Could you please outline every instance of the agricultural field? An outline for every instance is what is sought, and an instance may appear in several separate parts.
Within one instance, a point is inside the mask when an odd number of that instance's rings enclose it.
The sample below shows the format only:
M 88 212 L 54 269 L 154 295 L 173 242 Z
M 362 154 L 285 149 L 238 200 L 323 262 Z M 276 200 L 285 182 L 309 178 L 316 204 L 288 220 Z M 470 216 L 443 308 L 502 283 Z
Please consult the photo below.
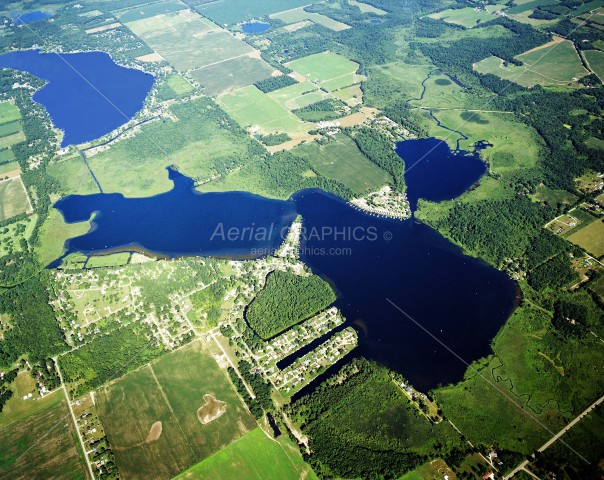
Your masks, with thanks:
M 473 66 L 476 71 L 485 74 L 490 73 L 519 84 L 526 87 L 531 87 L 538 84 L 543 85 L 567 85 L 588 74 L 582 64 L 572 43 L 556 37 L 556 40 L 536 49 L 521 54 L 516 57 L 519 61 L 523 62 L 523 66 L 505 65 L 502 59 L 492 56 L 477 63 Z
M 600 219 L 596 219 L 588 225 L 566 237 L 567 240 L 579 246 L 598 259 L 604 255 L 604 222 Z
M 212 2 L 196 2 L 201 4 L 196 7 L 197 11 L 220 25 L 230 25 L 259 18 L 267 15 L 296 8 L 309 4 L 309 0 L 281 0 L 277 3 L 272 0 L 256 0 L 252 2 L 245 0 L 220 0 Z
M 536 201 L 543 202 L 547 203 L 554 206 L 560 203 L 562 204 L 571 205 L 575 203 L 579 198 L 565 190 L 554 190 L 549 188 L 543 184 L 540 184 L 536 189 L 535 193 L 533 196 Z
M 366 3 L 353 0 L 348 0 L 348 2 L 351 6 L 355 6 L 359 8 L 362 13 L 370 13 L 381 16 L 389 13 L 385 11 Z
M 277 102 L 287 110 L 291 110 L 303 107 L 297 101 L 306 97 L 311 93 L 320 90 L 318 86 L 308 81 L 304 81 L 267 93 L 269 97 Z
M 0 478 L 44 478 L 85 479 L 85 464 L 77 442 L 77 438 L 67 405 L 62 392 L 58 392 L 43 409 L 2 429 L 0 437 Z
M 361 153 L 354 141 L 344 134 L 337 134 L 333 140 L 325 145 L 321 145 L 315 142 L 304 144 L 292 150 L 293 154 L 298 155 L 308 160 L 316 172 L 324 176 L 341 182 L 347 186 L 356 194 L 360 195 L 370 190 L 375 190 L 391 181 L 390 176 Z
M 247 411 L 231 385 L 225 372 L 217 364 L 207 346 L 199 342 L 195 342 L 167 356 L 124 377 L 97 392 L 98 411 L 121 473 L 125 478 L 158 477 L 171 478 L 230 444 L 255 427 L 256 423 Z
M 19 176 L 6 180 L 0 181 L 0 221 L 3 221 L 19 214 L 32 212 L 32 209 L 28 194 L 22 180 Z
M 175 116 L 175 120 L 165 120 L 145 125 L 135 137 L 120 141 L 107 151 L 90 157 L 88 162 L 105 192 L 119 192 L 131 197 L 149 196 L 170 190 L 172 186 L 166 168 L 171 165 L 177 165 L 180 171 L 194 179 L 206 179 L 213 176 L 215 162 L 229 158 L 245 158 L 248 139 L 238 135 L 225 125 L 224 113 L 214 107 L 206 100 L 200 99 L 189 103 L 171 106 L 170 112 Z M 60 179 L 67 178 L 66 188 L 70 187 L 71 177 L 52 170 L 52 174 Z
M 359 65 L 333 52 L 326 51 L 322 53 L 312 55 L 295 60 L 286 64 L 286 66 L 313 83 L 328 91 L 332 91 L 361 82 L 364 77 L 355 73 L 358 69 Z
M 585 58 L 589 66 L 594 73 L 604 82 L 604 52 L 596 50 L 589 50 L 583 52 Z
M 299 119 L 292 113 L 254 86 L 249 86 L 219 97 L 217 100 L 221 107 L 242 127 L 250 127 L 253 132 L 262 134 L 279 133 L 298 134 L 307 132 L 312 127 Z
M 353 107 L 358 105 L 362 105 L 363 101 L 363 93 L 361 87 L 358 85 L 352 85 L 354 86 L 347 87 L 337 91 L 333 92 L 333 96 L 341 100 L 346 103 L 350 106 Z
M 287 24 L 295 24 L 304 21 L 309 21 L 323 26 L 337 32 L 351 28 L 348 24 L 343 23 L 321 14 L 312 12 L 308 12 L 302 7 L 285 11 L 269 16 L 273 19 L 279 20 Z
M 25 137 L 22 131 L 21 116 L 19 109 L 13 104 L 9 102 L 2 102 L 0 105 L 0 165 L 13 161 L 15 157 L 10 147 L 15 144 L 24 141 Z
M 260 428 L 256 428 L 228 446 L 179 475 L 176 479 L 189 480 L 242 480 L 296 480 L 302 478 L 309 480 L 316 480 L 317 478 L 308 465 L 304 463 L 296 446 L 284 434 L 276 441 L 268 437 L 266 433 Z
M 252 85 L 257 82 L 271 77 L 275 69 L 262 59 L 250 56 L 245 56 L 224 61 L 198 69 L 189 72 L 190 77 L 201 85 L 204 93 L 209 96 L 213 97 L 218 96 L 233 90 Z
M 168 77 L 160 87 L 158 94 L 158 98 L 162 101 L 181 98 L 193 92 L 194 88 L 192 85 L 179 74 L 173 74 Z
M 471 28 L 481 23 L 487 22 L 496 18 L 493 12 L 504 9 L 506 5 L 487 5 L 484 9 L 480 8 L 469 7 L 458 9 L 445 10 L 440 12 L 429 15 L 430 18 L 436 19 L 440 19 L 446 22 L 462 26 L 467 28 Z
M 114 12 L 114 15 L 123 23 L 132 22 L 163 14 L 175 12 L 185 9 L 186 5 L 180 2 L 172 0 L 157 3 L 153 3 L 146 5 L 141 5 L 131 9 Z

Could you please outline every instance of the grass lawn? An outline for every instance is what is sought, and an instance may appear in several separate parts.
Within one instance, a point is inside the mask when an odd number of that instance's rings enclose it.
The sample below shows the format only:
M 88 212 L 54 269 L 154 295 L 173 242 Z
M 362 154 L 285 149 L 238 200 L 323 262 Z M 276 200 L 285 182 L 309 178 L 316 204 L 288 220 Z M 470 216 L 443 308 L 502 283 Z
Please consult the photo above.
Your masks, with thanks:
M 358 64 L 347 59 L 335 53 L 327 51 L 322 53 L 312 55 L 295 60 L 286 64 L 287 67 L 292 69 L 297 73 L 318 84 L 323 84 L 343 77 L 347 78 L 354 74 L 358 68 Z
M 221 25 L 228 25 L 260 17 L 277 12 L 288 10 L 309 4 L 308 0 L 279 0 L 279 3 L 272 0 L 255 0 L 251 2 L 248 0 L 219 0 L 212 2 L 205 2 L 196 7 L 197 11 Z
M 284 436 L 277 441 L 269 438 L 260 428 L 256 428 L 235 442 L 184 472 L 176 478 L 186 480 L 192 479 L 207 480 L 293 480 L 303 478 L 310 480 L 317 478 L 308 465 L 304 463 L 295 445 Z
M 46 400 L 47 404 L 39 411 L 10 425 L 2 430 L 0 437 L 0 478 L 38 478 L 85 479 L 85 468 L 83 459 L 80 455 L 76 435 L 66 402 L 62 391 L 54 394 Z
M 255 427 L 256 423 L 245 408 L 228 379 L 226 372 L 219 367 L 208 348 L 200 342 L 194 342 L 186 347 L 164 356 L 156 362 L 146 366 L 97 391 L 97 404 L 99 415 L 115 454 L 116 462 L 123 476 L 135 478 L 170 478 L 213 454 L 236 440 Z M 198 418 L 198 411 L 205 403 L 204 395 L 210 394 L 227 408 L 223 414 L 203 425 Z M 161 422 L 161 432 L 158 438 L 149 438 L 151 427 L 157 422 Z
M 190 76 L 203 87 L 203 91 L 206 95 L 214 97 L 239 88 L 249 86 L 261 80 L 270 78 L 275 69 L 261 59 L 249 57 L 239 57 L 195 70 L 190 72 Z
M 218 102 L 225 110 L 240 126 L 245 127 L 251 126 L 258 129 L 258 133 L 264 134 L 284 132 L 293 134 L 307 132 L 311 127 L 303 122 L 266 94 L 262 92 L 254 86 L 249 86 L 222 96 L 218 98 Z
M 597 258 L 600 258 L 604 253 L 604 222 L 600 219 L 596 219 L 588 225 L 566 237 L 566 239 L 582 248 Z
M 292 153 L 307 159 L 314 169 L 320 174 L 341 182 L 346 185 L 357 194 L 361 194 L 369 190 L 375 190 L 387 183 L 391 180 L 390 176 L 375 164 L 366 158 L 360 151 L 353 140 L 343 134 L 338 134 L 333 141 L 323 146 L 315 142 L 304 144 L 294 149 Z
M 503 60 L 492 56 L 474 64 L 474 70 L 484 74 L 490 73 L 527 87 L 531 87 L 538 84 L 545 85 L 563 85 L 572 82 L 574 78 L 580 78 L 588 74 L 582 65 L 580 60 L 572 43 L 567 41 L 547 45 L 522 54 L 515 57 L 524 64 L 520 66 L 510 65 L 504 67 Z
M 589 66 L 598 77 L 604 82 L 604 52 L 597 50 L 589 50 L 584 52 L 585 58 Z
M 3 221 L 16 215 L 30 211 L 30 205 L 28 195 L 20 177 L 14 177 L 14 178 L 0 182 L 0 221 Z

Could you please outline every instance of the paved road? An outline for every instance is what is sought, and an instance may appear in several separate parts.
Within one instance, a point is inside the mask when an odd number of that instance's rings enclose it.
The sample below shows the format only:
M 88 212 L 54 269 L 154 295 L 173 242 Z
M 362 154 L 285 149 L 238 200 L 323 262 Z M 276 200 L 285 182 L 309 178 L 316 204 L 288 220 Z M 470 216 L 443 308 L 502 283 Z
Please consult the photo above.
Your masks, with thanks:
M 555 435 L 551 438 L 538 449 L 538 452 L 543 452 L 569 430 L 585 416 L 590 413 L 593 409 L 603 402 L 604 402 L 604 395 L 603 395 L 594 402 L 576 417 L 567 425 Z M 510 473 L 504 477 L 504 480 L 508 480 L 521 470 L 525 470 L 525 466 L 526 467 L 530 461 L 526 460 L 520 464 Z

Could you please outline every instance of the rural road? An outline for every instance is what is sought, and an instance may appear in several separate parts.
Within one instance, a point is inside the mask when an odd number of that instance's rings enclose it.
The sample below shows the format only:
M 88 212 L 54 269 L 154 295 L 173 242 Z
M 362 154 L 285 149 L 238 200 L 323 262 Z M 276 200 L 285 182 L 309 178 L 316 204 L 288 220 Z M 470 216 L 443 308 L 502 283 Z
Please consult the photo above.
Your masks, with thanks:
M 594 402 L 576 417 L 572 421 L 540 447 L 537 451 L 539 452 L 543 452 L 569 430 L 585 416 L 591 412 L 597 406 L 604 401 L 604 395 L 603 395 Z M 514 469 L 514 470 L 504 477 L 504 480 L 508 480 L 521 470 L 525 470 L 525 468 L 528 464 L 530 460 L 525 460 Z

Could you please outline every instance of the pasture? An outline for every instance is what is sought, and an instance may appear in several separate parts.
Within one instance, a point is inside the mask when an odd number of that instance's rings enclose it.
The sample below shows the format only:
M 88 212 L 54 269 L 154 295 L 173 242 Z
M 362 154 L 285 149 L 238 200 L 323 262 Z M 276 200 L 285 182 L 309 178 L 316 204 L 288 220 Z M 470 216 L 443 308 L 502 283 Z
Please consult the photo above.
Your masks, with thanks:
M 348 3 L 352 6 L 358 7 L 362 13 L 370 13 L 381 16 L 389 13 L 385 11 L 366 3 L 353 0 L 348 0 Z
M 80 479 L 85 478 L 85 468 L 67 405 L 62 391 L 54 394 L 43 409 L 2 429 L 0 437 L 0 478 L 57 478 Z
M 468 7 L 460 9 L 452 9 L 443 11 L 428 15 L 428 17 L 435 19 L 440 19 L 448 23 L 460 25 L 466 28 L 471 28 L 481 23 L 487 22 L 496 18 L 493 14 L 493 12 L 505 8 L 505 5 L 489 5 L 484 9 L 480 9 L 472 7 Z
M 257 82 L 271 77 L 275 69 L 262 59 L 249 56 L 244 56 L 228 60 L 205 67 L 191 71 L 189 75 L 203 87 L 203 91 L 206 95 L 214 97 L 236 89 L 252 85 Z
M 322 53 L 312 55 L 295 60 L 286 64 L 287 67 L 293 70 L 298 74 L 328 91 L 332 91 L 358 83 L 362 80 L 362 76 L 355 74 L 358 69 L 358 64 L 347 59 L 333 52 L 326 51 Z
M 195 88 L 179 74 L 173 74 L 168 76 L 164 82 L 160 87 L 158 97 L 161 100 L 169 100 L 183 97 L 191 93 Z
M 300 120 L 296 116 L 270 97 L 259 90 L 254 86 L 249 86 L 222 96 L 217 99 L 221 107 L 242 127 L 251 127 L 253 131 L 261 134 L 280 133 L 297 134 L 307 132 L 311 127 Z
M 317 478 L 309 465 L 305 464 L 296 446 L 284 435 L 276 441 L 269 438 L 261 428 L 256 428 L 230 445 L 224 448 L 181 474 L 176 478 L 184 480 L 242 480 L 296 480 L 302 478 L 313 480 Z
M 300 108 L 300 105 L 296 101 L 304 95 L 319 89 L 319 87 L 312 83 L 307 81 L 288 86 L 268 93 L 269 97 L 274 100 L 286 109 L 291 110 L 296 108 Z
M 293 9 L 270 15 L 271 18 L 282 21 L 287 24 L 295 24 L 304 21 L 309 21 L 323 26 L 337 32 L 351 28 L 348 24 L 343 23 L 321 14 L 312 12 L 308 12 L 302 7 Z
M 577 245 L 598 259 L 604 255 L 604 222 L 600 219 L 596 219 L 588 225 L 573 233 L 566 237 L 567 240 Z
M 230 444 L 255 427 L 256 423 L 247 411 L 232 386 L 225 372 L 217 364 L 207 346 L 199 342 L 195 342 L 175 352 L 171 353 L 99 390 L 97 394 L 98 413 L 113 449 L 118 467 L 124 478 L 170 478 Z M 204 405 L 204 395 L 208 394 L 227 405 L 224 413 L 209 423 L 202 424 L 198 417 L 198 409 Z
M 315 142 L 307 143 L 295 148 L 292 153 L 306 159 L 312 166 L 315 171 L 324 176 L 340 182 L 346 185 L 356 194 L 362 194 L 369 190 L 376 190 L 390 181 L 390 176 L 375 164 L 366 158 L 360 151 L 353 140 L 343 134 L 337 134 L 333 141 L 325 145 L 320 145 Z
M 0 181 L 0 221 L 3 221 L 16 215 L 32 211 L 28 194 L 22 181 L 19 176 L 6 180 Z
M 554 206 L 560 203 L 571 205 L 575 203 L 578 199 L 575 195 L 565 190 L 554 190 L 549 188 L 543 184 L 537 185 L 537 187 L 533 197 L 536 201 L 545 202 Z
M 272 0 L 255 0 L 252 2 L 248 0 L 219 0 L 217 1 L 204 3 L 195 7 L 198 12 L 221 25 L 229 25 L 234 24 L 248 20 L 260 18 L 266 15 L 291 9 L 309 4 L 309 0 L 279 0 L 279 3 Z
M 586 61 L 593 72 L 599 77 L 602 82 L 604 82 L 604 52 L 597 50 L 588 50 L 583 52 Z
M 490 73 L 523 86 L 530 87 L 538 84 L 545 85 L 563 85 L 573 82 L 575 78 L 580 78 L 588 74 L 582 64 L 572 43 L 560 39 L 519 55 L 515 57 L 524 64 L 522 66 L 504 65 L 503 60 L 493 56 L 487 58 L 473 65 L 475 70 L 484 74 Z
M 354 86 L 347 87 L 337 91 L 333 92 L 333 96 L 343 101 L 352 107 L 363 104 L 363 93 L 359 85 L 352 85 Z
M 15 121 L 21 119 L 21 115 L 18 108 L 13 104 L 9 102 L 2 102 L 0 105 L 0 124 L 3 124 Z

